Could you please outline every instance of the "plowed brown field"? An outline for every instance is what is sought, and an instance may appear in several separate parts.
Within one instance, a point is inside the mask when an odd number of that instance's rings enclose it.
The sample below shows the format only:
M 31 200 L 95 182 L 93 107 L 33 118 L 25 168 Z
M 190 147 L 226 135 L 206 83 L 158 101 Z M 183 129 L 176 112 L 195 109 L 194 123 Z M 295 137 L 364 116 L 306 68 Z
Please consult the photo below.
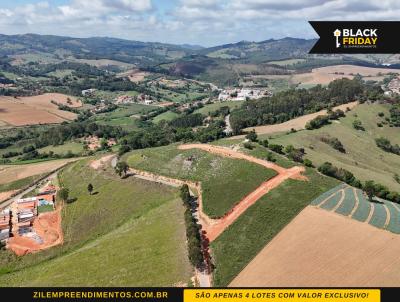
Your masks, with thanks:
M 266 246 L 231 283 L 231 287 L 320 287 L 372 287 L 399 286 L 400 282 L 400 236 L 334 213 L 308 206 Z

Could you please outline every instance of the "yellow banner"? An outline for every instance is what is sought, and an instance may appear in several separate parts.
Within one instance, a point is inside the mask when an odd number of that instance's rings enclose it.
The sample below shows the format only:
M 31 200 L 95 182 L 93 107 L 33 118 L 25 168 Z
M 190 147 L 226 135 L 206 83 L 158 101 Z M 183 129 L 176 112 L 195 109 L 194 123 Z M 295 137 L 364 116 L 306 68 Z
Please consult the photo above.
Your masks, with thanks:
M 289 301 L 298 302 L 380 302 L 380 289 L 184 289 L 184 302 L 239 302 L 287 302 Z

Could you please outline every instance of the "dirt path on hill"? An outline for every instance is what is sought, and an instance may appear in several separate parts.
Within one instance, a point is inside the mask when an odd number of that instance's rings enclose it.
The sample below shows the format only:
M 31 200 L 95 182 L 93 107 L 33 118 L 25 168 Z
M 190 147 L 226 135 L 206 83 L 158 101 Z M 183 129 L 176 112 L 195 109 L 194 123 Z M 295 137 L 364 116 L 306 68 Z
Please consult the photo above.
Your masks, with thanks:
M 114 154 L 109 154 L 104 156 L 99 159 L 91 161 L 90 163 L 90 167 L 96 170 L 97 170 L 104 167 L 105 164 L 110 161 L 113 161 L 113 158 L 117 156 Z
M 213 219 L 203 212 L 203 208 L 202 191 L 201 182 L 195 182 L 163 176 L 140 170 L 131 168 L 128 172 L 135 177 L 175 187 L 179 187 L 186 183 L 192 191 L 196 191 L 197 195 L 198 208 L 194 215 L 198 220 L 202 227 L 203 244 L 207 254 L 209 243 L 214 240 L 241 215 L 252 205 L 256 203 L 259 199 L 273 189 L 277 187 L 287 179 L 308 180 L 306 176 L 302 175 L 306 168 L 298 166 L 287 169 L 281 167 L 274 163 L 259 159 L 227 148 L 202 144 L 189 144 L 177 146 L 179 150 L 200 149 L 215 154 L 226 157 L 246 160 L 276 171 L 278 175 L 264 182 L 256 189 L 245 197 L 224 216 L 220 219 Z M 207 268 L 208 272 L 196 272 L 197 277 L 201 283 L 200 287 L 207 287 L 211 286 L 211 269 Z

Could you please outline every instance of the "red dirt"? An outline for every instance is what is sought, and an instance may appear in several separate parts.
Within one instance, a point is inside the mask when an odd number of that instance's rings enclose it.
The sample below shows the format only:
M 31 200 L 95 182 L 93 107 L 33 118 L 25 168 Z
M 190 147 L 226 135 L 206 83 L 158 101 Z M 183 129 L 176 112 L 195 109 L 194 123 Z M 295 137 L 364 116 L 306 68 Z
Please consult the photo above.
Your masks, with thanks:
M 252 205 L 258 201 L 263 196 L 289 178 L 301 180 L 308 180 L 304 175 L 300 174 L 305 171 L 304 167 L 297 166 L 289 169 L 282 168 L 276 164 L 226 148 L 204 144 L 190 144 L 186 145 L 180 145 L 177 149 L 186 150 L 196 148 L 218 155 L 232 158 L 243 159 L 263 166 L 276 171 L 278 175 L 261 184 L 258 188 L 246 196 L 221 219 L 211 219 L 203 212 L 203 203 L 200 185 L 196 188 L 199 192 L 199 218 L 207 237 L 211 243 L 214 240 L 230 225 Z
M 40 236 L 43 241 L 43 244 L 39 244 L 33 239 L 26 237 L 19 236 L 16 230 L 14 236 L 8 240 L 7 247 L 13 251 L 19 256 L 21 256 L 39 251 L 44 250 L 49 248 L 63 243 L 63 235 L 61 223 L 61 212 L 62 208 L 61 206 L 54 211 L 41 214 L 34 220 L 33 227 L 34 231 Z

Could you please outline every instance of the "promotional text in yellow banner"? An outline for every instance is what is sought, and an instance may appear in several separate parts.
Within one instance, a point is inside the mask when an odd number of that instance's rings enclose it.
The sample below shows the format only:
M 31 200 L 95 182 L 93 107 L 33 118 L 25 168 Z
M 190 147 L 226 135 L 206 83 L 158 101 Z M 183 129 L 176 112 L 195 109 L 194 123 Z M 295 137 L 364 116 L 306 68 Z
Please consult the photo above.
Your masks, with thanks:
M 298 302 L 336 302 L 340 301 L 353 302 L 380 302 L 380 289 L 184 289 L 184 302 L 215 302 L 219 301 L 228 302 L 236 302 L 240 301 L 253 302 L 269 301 L 274 302 L 285 302 L 289 301 Z

